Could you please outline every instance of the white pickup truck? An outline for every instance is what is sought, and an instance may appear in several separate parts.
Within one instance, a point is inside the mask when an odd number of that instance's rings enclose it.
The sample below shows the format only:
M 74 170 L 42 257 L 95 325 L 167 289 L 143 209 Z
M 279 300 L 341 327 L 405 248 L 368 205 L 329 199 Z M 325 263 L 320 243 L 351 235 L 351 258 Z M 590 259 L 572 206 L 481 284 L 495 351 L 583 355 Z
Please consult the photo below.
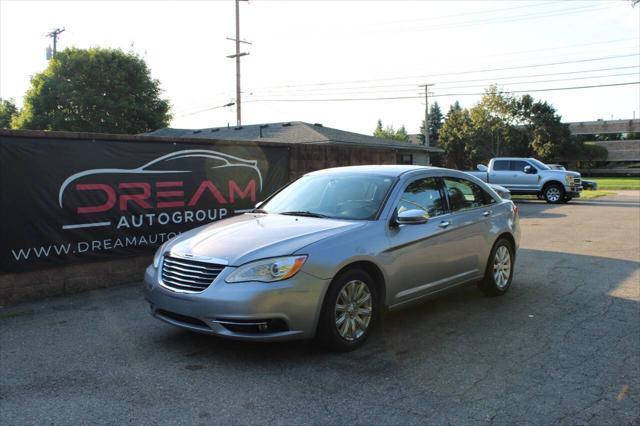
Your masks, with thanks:
M 467 172 L 488 183 L 502 186 L 510 190 L 513 195 L 526 194 L 537 195 L 543 198 L 549 203 L 555 204 L 569 201 L 573 198 L 578 198 L 582 189 L 581 176 L 578 172 L 559 170 L 553 170 L 539 160 L 531 158 L 522 158 L 500 157 L 490 160 L 488 167 L 483 165 L 477 165 L 478 171 L 471 171 Z

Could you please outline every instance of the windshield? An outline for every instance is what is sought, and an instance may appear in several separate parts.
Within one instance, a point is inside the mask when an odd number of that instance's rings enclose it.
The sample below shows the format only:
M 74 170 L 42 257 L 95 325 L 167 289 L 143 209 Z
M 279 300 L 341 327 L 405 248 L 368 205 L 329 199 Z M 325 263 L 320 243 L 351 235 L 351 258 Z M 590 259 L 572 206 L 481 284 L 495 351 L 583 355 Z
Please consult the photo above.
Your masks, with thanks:
M 538 169 L 545 170 L 549 170 L 550 168 L 545 164 L 536 159 L 529 159 L 530 162 Z
M 269 213 L 288 214 L 304 216 L 313 216 L 357 220 L 366 220 L 373 219 L 381 207 L 386 195 L 394 180 L 392 177 L 372 175 L 312 175 L 302 177 L 285 188 L 259 208 Z

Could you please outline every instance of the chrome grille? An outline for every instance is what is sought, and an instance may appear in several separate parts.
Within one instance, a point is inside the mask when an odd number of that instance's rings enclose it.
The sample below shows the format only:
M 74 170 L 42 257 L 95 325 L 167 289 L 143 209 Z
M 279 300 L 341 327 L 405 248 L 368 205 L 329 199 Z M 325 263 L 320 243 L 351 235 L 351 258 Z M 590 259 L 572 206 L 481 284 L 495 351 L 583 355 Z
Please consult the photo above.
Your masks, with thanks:
M 168 255 L 165 255 L 162 262 L 162 282 L 164 286 L 175 290 L 189 292 L 200 292 L 206 289 L 220 273 L 225 266 L 201 261 L 197 261 Z

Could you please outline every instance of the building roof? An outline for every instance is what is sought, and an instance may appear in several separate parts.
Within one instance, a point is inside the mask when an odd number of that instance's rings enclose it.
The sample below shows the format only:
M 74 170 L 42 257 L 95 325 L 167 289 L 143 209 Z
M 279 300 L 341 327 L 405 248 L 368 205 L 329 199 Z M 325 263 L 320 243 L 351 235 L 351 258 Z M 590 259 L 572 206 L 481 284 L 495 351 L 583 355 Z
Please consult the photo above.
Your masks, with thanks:
M 246 125 L 239 127 L 224 127 L 197 129 L 184 129 L 166 128 L 155 130 L 144 135 L 153 136 L 212 139 L 269 142 L 301 144 L 330 144 L 359 145 L 373 147 L 384 147 L 414 151 L 435 152 L 442 152 L 437 148 L 428 148 L 424 146 L 382 138 L 326 127 L 321 124 L 312 124 L 304 122 L 295 121 L 293 122 L 285 122 L 264 124 Z
M 572 135 L 597 134 L 633 133 L 636 132 L 640 132 L 640 119 L 620 119 L 616 120 L 602 120 L 582 122 L 573 122 L 567 123 Z

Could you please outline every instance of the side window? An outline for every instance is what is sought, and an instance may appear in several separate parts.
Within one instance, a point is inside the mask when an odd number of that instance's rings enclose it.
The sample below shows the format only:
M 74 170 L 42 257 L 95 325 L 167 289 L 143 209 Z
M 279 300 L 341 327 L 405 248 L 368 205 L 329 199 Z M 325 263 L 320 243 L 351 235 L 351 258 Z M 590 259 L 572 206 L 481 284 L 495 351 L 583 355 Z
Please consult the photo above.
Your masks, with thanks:
M 437 180 L 433 178 L 423 178 L 410 183 L 405 190 L 402 195 L 397 208 L 398 213 L 408 210 L 421 209 L 426 212 L 426 217 L 432 217 L 440 215 L 444 213 L 443 204 Z
M 445 187 L 447 191 L 451 209 L 452 211 L 456 211 L 474 208 L 489 204 L 493 199 L 478 185 L 465 179 L 459 178 L 445 177 L 444 180 Z
M 531 165 L 530 164 L 524 161 L 519 160 L 517 161 L 511 161 L 511 170 L 514 171 L 523 172 L 525 167 L 529 165 Z
M 493 170 L 496 171 L 504 171 L 509 170 L 509 161 L 505 160 L 495 160 L 493 166 Z

